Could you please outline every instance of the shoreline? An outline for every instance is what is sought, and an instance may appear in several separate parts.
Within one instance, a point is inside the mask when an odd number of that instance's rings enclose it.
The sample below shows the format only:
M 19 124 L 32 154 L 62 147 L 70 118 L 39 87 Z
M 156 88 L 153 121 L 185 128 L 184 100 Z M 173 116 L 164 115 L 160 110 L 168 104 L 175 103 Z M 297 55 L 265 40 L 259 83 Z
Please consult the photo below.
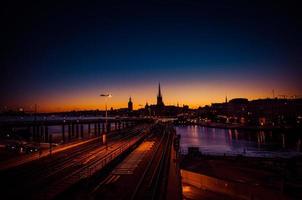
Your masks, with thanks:
M 218 160 L 225 160 L 232 161 L 236 160 L 247 161 L 258 161 L 256 162 L 262 161 L 266 162 L 268 161 L 275 162 L 273 161 L 281 162 L 285 162 L 289 160 L 301 160 L 302 162 L 302 155 L 296 155 L 292 157 L 255 157 L 245 156 L 240 154 L 236 155 L 222 155 L 206 154 L 202 154 L 201 151 L 199 155 L 187 153 L 188 154 L 180 154 L 181 161 L 182 160 L 190 159 L 195 160 L 193 159 L 201 160 L 211 160 L 209 159 Z
M 302 128 L 300 127 L 268 127 L 250 126 L 233 125 L 214 123 L 216 124 L 202 123 L 190 123 L 186 124 L 174 124 L 177 126 L 191 126 L 195 125 L 204 127 L 215 128 L 226 129 L 239 130 L 243 130 L 260 131 L 280 131 L 297 130 L 302 130 Z

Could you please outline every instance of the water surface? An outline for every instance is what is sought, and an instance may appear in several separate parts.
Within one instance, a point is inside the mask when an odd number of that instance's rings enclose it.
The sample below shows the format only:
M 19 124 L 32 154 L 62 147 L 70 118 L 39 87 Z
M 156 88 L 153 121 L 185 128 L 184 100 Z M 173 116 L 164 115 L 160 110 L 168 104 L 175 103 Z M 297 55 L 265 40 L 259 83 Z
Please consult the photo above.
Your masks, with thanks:
M 237 130 L 214 128 L 193 125 L 191 126 L 177 126 L 176 128 L 177 134 L 181 134 L 181 139 L 180 144 L 182 153 L 186 153 L 189 146 L 190 147 L 198 147 L 203 154 L 218 155 L 236 155 L 241 154 L 246 156 L 259 157 L 289 157 L 297 155 L 302 155 L 301 150 L 301 138 L 298 133 L 277 131 L 257 131 Z

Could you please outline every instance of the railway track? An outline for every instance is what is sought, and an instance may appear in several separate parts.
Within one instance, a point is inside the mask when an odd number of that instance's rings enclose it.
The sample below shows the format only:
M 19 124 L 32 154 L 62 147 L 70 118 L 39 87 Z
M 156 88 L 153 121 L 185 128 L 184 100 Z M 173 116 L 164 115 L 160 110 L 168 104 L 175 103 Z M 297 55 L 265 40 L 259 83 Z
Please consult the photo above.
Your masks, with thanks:
M 59 167 L 61 164 L 61 166 L 67 163 L 81 155 L 100 147 L 100 139 L 98 138 L 94 138 L 96 139 L 92 141 L 87 144 L 76 147 L 65 151 L 56 155 L 51 156 L 44 158 L 40 160 L 34 161 L 23 166 L 20 166 L 16 168 L 2 172 L 9 176 L 16 177 L 20 179 L 26 180 L 32 178 L 34 177 L 32 176 L 38 177 L 45 176 L 49 171 Z M 127 136 L 132 134 L 136 131 L 135 130 L 131 130 L 127 135 Z M 112 140 L 114 140 L 118 138 L 118 136 L 112 136 Z
M 44 171 L 42 177 L 38 175 L 39 179 L 48 178 L 53 176 L 60 172 L 65 169 L 66 170 L 71 167 L 76 165 L 76 166 L 85 164 L 86 159 L 92 160 L 97 158 L 94 156 L 106 149 L 106 146 L 102 145 L 101 147 L 98 140 L 95 145 L 94 143 L 93 146 L 89 146 L 77 151 L 67 155 L 65 153 L 65 158 L 63 161 L 55 162 L 54 165 L 45 173 Z M 130 138 L 135 136 L 141 130 L 132 130 L 125 136 L 121 138 L 119 138 L 119 140 L 124 141 Z M 113 143 L 116 142 L 116 139 L 113 139 L 108 145 L 109 149 Z M 63 175 L 65 174 L 60 174 Z
M 67 186 L 77 181 L 81 178 L 81 174 L 92 174 L 92 168 L 94 172 L 100 169 L 94 166 L 98 166 L 102 162 L 102 166 L 110 159 L 106 156 L 111 155 L 111 159 L 115 156 L 117 156 L 117 149 L 120 149 L 127 144 L 128 140 L 141 134 L 142 130 L 147 128 L 143 126 L 134 129 L 123 136 L 116 136 L 111 138 L 111 141 L 108 145 L 109 149 L 112 144 L 112 148 L 107 153 L 107 147 L 99 145 L 99 141 L 97 140 L 87 145 L 73 149 L 56 156 L 58 159 L 52 159 L 46 162 L 40 162 L 40 165 L 36 165 L 36 162 L 32 168 L 26 165 L 24 169 L 21 168 L 18 172 L 16 176 L 20 181 L 21 182 L 14 187 L 24 187 L 20 190 L 31 194 L 36 193 L 35 197 L 41 197 L 37 191 L 45 191 L 45 187 L 49 189 L 51 184 L 55 186 L 53 192 L 51 188 L 49 192 L 45 192 L 48 194 L 56 194 L 62 190 L 57 186 L 63 185 Z M 46 196 L 52 197 L 54 195 L 42 195 L 44 200 Z M 115 141 L 120 141 L 118 145 L 114 145 Z M 31 170 L 27 171 L 28 167 Z M 60 188 L 66 188 L 65 186 Z
M 106 175 L 102 177 L 93 179 L 89 181 L 89 186 L 85 186 L 86 189 L 83 189 L 79 192 L 70 193 L 69 197 L 73 198 L 80 194 L 84 194 L 84 198 L 97 199 L 117 199 L 122 200 L 129 199 L 133 200 L 144 199 L 165 199 L 166 188 L 169 172 L 170 157 L 173 134 L 165 125 L 162 125 L 162 130 L 158 129 L 152 132 L 137 148 L 112 170 Z M 84 187 L 78 186 L 79 190 Z
M 143 173 L 140 179 L 135 188 L 134 192 L 132 193 L 131 200 L 144 199 L 161 199 L 160 192 L 164 190 L 166 182 L 167 161 L 169 161 L 171 142 L 171 133 L 165 130 L 159 144 Z
M 77 182 L 82 179 L 87 178 L 91 176 L 95 173 L 100 170 L 122 153 L 128 148 L 134 144 L 145 136 L 145 133 L 140 133 L 140 134 L 136 136 L 129 141 L 125 140 L 120 142 L 119 144 L 114 145 L 112 150 L 109 150 L 109 152 L 105 154 L 101 154 L 94 159 L 90 162 L 82 166 L 78 169 L 61 179 L 56 179 L 56 181 L 51 184 L 49 184 L 46 191 L 42 191 L 37 194 L 38 198 L 36 199 L 52 199 L 59 194 L 64 191 L 73 184 Z
M 100 144 L 99 140 L 101 140 L 98 138 L 94 138 L 94 139 L 86 144 L 82 144 L 81 146 L 78 146 L 65 150 L 64 151 L 54 155 L 41 158 L 41 159 L 31 161 L 31 162 L 15 167 L 14 168 L 1 171 L 0 173 L 4 172 L 5 174 L 9 174 L 11 173 L 17 175 L 18 177 L 23 175 L 27 173 L 30 174 L 33 172 L 37 173 L 37 171 L 45 169 L 45 167 L 41 167 L 41 165 L 45 166 L 46 165 L 50 167 L 52 167 L 52 165 L 56 165 L 56 164 L 65 160 L 67 155 L 71 157 L 72 156 L 77 156 L 79 152 L 80 153 L 90 149 L 92 149 Z M 108 133 L 108 138 L 112 138 L 113 140 L 119 136 L 121 134 L 117 134 L 113 135 L 113 133 Z

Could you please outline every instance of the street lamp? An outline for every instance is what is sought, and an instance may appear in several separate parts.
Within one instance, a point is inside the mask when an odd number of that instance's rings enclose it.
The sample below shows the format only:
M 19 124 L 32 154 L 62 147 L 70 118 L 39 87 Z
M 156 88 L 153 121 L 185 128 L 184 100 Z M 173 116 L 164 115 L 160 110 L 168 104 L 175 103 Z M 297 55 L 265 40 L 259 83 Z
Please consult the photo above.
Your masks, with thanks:
M 105 97 L 105 122 L 106 132 L 108 127 L 108 126 L 107 122 L 108 124 L 107 119 L 108 115 L 107 110 L 107 99 L 112 97 L 112 95 L 110 94 L 100 94 L 101 97 Z M 106 134 L 104 130 L 102 137 L 103 143 L 104 144 L 106 144 L 106 149 L 107 151 L 108 145 L 107 147 Z

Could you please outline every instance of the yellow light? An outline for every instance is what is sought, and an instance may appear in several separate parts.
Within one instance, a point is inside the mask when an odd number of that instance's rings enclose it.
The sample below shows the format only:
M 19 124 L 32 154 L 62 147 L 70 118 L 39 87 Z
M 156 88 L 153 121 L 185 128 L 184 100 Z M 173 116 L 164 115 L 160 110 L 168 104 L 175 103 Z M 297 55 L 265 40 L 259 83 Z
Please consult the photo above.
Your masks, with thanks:
M 106 144 L 106 134 L 103 134 L 102 136 L 102 140 L 103 144 Z
M 183 192 L 191 192 L 191 187 L 189 186 L 183 186 L 182 188 Z

